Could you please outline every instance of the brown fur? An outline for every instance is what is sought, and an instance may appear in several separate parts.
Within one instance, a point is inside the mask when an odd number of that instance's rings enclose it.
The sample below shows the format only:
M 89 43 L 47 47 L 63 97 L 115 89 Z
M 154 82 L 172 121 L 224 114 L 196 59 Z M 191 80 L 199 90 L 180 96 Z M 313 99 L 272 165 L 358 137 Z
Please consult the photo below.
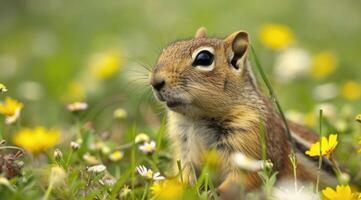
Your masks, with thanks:
M 279 172 L 279 178 L 286 177 L 292 177 L 292 167 L 288 156 L 291 152 L 289 141 L 286 134 L 283 122 L 268 98 L 263 95 L 256 85 L 251 69 L 247 62 L 248 42 L 248 34 L 242 31 L 236 32 L 225 39 L 207 38 L 205 28 L 197 31 L 196 38 L 172 43 L 161 53 L 150 79 L 151 85 L 156 86 L 158 82 L 165 81 L 164 86 L 159 90 L 154 90 L 159 100 L 166 103 L 179 102 L 179 106 L 167 107 L 168 117 L 168 134 L 174 146 L 175 160 L 180 159 L 184 163 L 186 180 L 193 181 L 191 165 L 195 168 L 196 173 L 200 171 L 204 164 L 202 159 L 208 150 L 215 149 L 219 154 L 221 172 L 219 176 L 220 184 L 218 190 L 226 196 L 233 196 L 234 191 L 240 184 L 249 189 L 259 188 L 261 182 L 257 174 L 253 172 L 244 175 L 232 162 L 231 155 L 236 152 L 241 152 L 250 158 L 261 160 L 260 127 L 264 124 L 267 149 L 267 157 L 274 163 L 274 170 Z M 191 66 L 193 62 L 192 54 L 198 49 L 203 47 L 212 48 L 214 52 L 214 68 L 209 71 L 198 70 L 195 66 Z M 318 139 L 316 135 L 293 123 L 290 123 L 291 130 L 306 141 L 314 142 Z M 314 179 L 300 162 L 298 166 L 298 177 L 301 181 Z M 234 63 L 240 70 L 235 70 Z

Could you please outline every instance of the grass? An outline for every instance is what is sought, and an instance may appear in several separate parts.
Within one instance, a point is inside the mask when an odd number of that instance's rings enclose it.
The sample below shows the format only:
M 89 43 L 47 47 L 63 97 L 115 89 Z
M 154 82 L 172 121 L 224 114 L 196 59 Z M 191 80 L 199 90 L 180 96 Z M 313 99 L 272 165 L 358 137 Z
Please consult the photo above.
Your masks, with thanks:
M 360 7 L 351 2 L 331 0 L 327 4 L 317 1 L 302 2 L 290 1 L 286 3 L 276 0 L 261 3 L 249 0 L 229 3 L 210 0 L 206 3 L 187 0 L 180 2 L 162 0 L 155 2 L 132 0 L 117 1 L 109 0 L 102 2 L 80 0 L 75 3 L 36 2 L 32 1 L 23 4 L 12 1 L 0 2 L 0 83 L 0 103 L 8 96 L 18 100 L 24 104 L 19 120 L 11 125 L 7 125 L 3 116 L 0 117 L 0 135 L 7 143 L 0 142 L 0 166 L 7 166 L 0 169 L 0 199 L 151 199 L 168 198 L 169 193 L 177 194 L 184 199 L 218 199 L 214 165 L 210 163 L 203 168 L 194 185 L 189 185 L 181 161 L 172 160 L 172 147 L 166 136 L 164 112 L 154 100 L 147 84 L 142 84 L 148 79 L 147 74 L 161 50 L 168 42 L 190 37 L 199 26 L 206 26 L 210 35 L 225 36 L 240 29 L 246 29 L 252 37 L 251 61 L 281 116 L 292 143 L 286 118 L 291 118 L 324 136 L 338 134 L 338 144 L 331 158 L 332 163 L 336 158 L 341 167 L 334 163 L 341 184 L 349 184 L 355 192 L 361 185 L 361 158 L 359 154 L 361 125 L 353 119 L 361 112 L 360 97 L 353 98 L 360 87 L 344 87 L 349 83 L 360 83 L 359 56 L 360 46 L 354 45 L 361 42 L 360 27 L 346 22 L 361 19 Z M 43 149 L 39 154 L 25 151 L 14 144 L 13 138 L 24 128 L 39 126 L 50 128 L 54 127 L 59 131 L 61 138 L 57 144 Z M 298 74 L 296 78 L 288 82 L 283 82 L 276 72 L 277 62 L 284 54 L 295 48 L 304 50 L 309 54 L 310 70 L 307 74 Z M 283 24 L 292 31 L 293 41 L 286 49 L 276 50 L 268 47 L 262 40 L 259 33 L 263 26 L 271 23 Z M 324 52 L 332 52 L 335 60 L 334 71 L 320 78 L 314 75 L 314 59 Z M 263 182 L 262 192 L 269 196 L 274 193 L 277 172 L 268 167 L 258 172 Z M 154 181 L 140 175 L 136 169 L 140 164 L 168 179 L 163 185 L 156 185 Z M 145 153 L 138 148 L 142 145 L 134 140 L 142 131 L 156 143 L 153 153 Z M 317 98 L 314 89 L 325 84 L 332 84 L 336 89 L 336 96 L 329 98 Z M 82 99 L 88 103 L 89 109 L 75 113 L 67 111 L 66 104 Z M 97 62 L 116 70 L 111 76 L 93 77 Z M 290 184 L 295 191 L 310 191 L 297 182 L 296 157 L 292 153 L 289 157 L 293 165 L 294 184 Z M 311 189 L 312 193 L 320 193 L 324 189 L 318 177 Z M 261 131 L 262 161 L 267 160 L 264 131 Z M 99 172 L 89 172 L 88 168 L 102 163 L 107 169 Z M 177 163 L 178 177 L 171 177 L 169 172 L 173 165 L 173 161 Z M 114 113 L 119 108 L 126 112 L 126 116 L 114 117 Z M 246 194 L 249 199 L 258 199 L 261 193 Z M 109 157 L 119 150 L 122 157 L 115 160 Z M 74 150 L 70 145 L 71 141 L 79 143 L 81 148 Z M 58 148 L 61 156 L 53 157 Z M 1 93 L 5 85 L 9 90 L 5 93 Z M 170 193 L 158 192 L 157 187 Z M 320 169 L 323 160 L 318 156 Z M 10 175 L 6 168 L 13 169 Z M 285 66 L 284 71 L 292 71 Z M 324 112 L 319 114 L 320 106 Z M 45 137 L 42 142 L 48 143 Z
M 23 158 L 25 165 L 16 159 L 11 166 L 24 166 L 19 174 L 7 179 L 1 183 L 0 193 L 8 199 L 22 199 L 41 198 L 45 200 L 52 199 L 143 199 L 169 198 L 167 191 L 162 193 L 153 188 L 156 184 L 153 180 L 140 176 L 135 168 L 140 165 L 144 165 L 155 172 L 160 171 L 163 175 L 171 165 L 171 157 L 168 153 L 169 145 L 164 136 L 166 120 L 162 119 L 159 127 L 155 134 L 156 145 L 152 153 L 144 153 L 138 150 L 140 144 L 135 142 L 139 128 L 135 123 L 125 131 L 129 138 L 124 138 L 124 144 L 115 143 L 107 136 L 96 134 L 97 130 L 87 124 L 78 113 L 74 113 L 75 120 L 65 131 L 69 133 L 68 139 L 58 146 L 57 156 L 51 154 L 52 149 L 48 149 L 46 154 L 37 154 L 33 155 L 26 153 Z M 185 184 L 181 160 L 177 161 L 179 183 L 182 188 L 180 193 L 171 198 L 217 199 L 217 192 L 212 180 L 215 174 L 211 165 L 205 165 L 194 185 Z M 275 185 L 277 172 L 272 170 L 272 167 L 267 167 L 258 173 L 263 183 L 263 191 L 266 196 L 271 196 Z M 285 116 L 276 97 L 272 87 L 263 70 L 253 48 L 252 49 L 256 65 L 281 115 Z M 0 146 L 0 152 L 11 155 L 17 150 L 24 151 L 16 146 Z M 108 156 L 115 150 L 121 150 L 125 156 L 118 161 L 110 160 Z M 291 153 L 289 157 L 293 163 L 295 191 L 298 192 L 295 154 Z M 261 131 L 262 159 L 267 160 L 264 131 Z M 103 163 L 106 167 L 106 170 L 90 172 L 88 167 Z M 322 163 L 320 156 L 316 185 L 316 194 L 319 190 L 319 173 Z M 70 140 L 80 141 L 80 149 L 70 147 Z M 322 110 L 320 110 L 319 121 L 319 132 L 322 137 L 322 123 L 323 119 Z M 249 198 L 257 199 L 258 193 L 248 194 Z M 163 190 L 173 191 L 165 185 L 161 185 Z M 95 161 L 85 157 L 89 152 Z M 166 177 L 170 180 L 178 177 Z M 8 161 L 3 156 L 2 161 Z M 55 168 L 61 171 L 55 173 Z M 288 127 L 285 120 L 285 127 Z M 5 133 L 8 135 L 13 133 Z

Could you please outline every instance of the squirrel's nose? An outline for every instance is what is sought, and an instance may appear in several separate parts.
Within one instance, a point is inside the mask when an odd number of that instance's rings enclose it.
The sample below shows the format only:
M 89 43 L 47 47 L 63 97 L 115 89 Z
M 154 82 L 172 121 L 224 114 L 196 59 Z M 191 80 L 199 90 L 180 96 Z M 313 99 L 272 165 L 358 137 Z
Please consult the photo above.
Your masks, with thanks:
M 162 79 L 158 79 L 160 80 L 153 80 L 151 84 L 154 89 L 158 91 L 159 91 L 164 87 L 165 83 L 166 82 Z

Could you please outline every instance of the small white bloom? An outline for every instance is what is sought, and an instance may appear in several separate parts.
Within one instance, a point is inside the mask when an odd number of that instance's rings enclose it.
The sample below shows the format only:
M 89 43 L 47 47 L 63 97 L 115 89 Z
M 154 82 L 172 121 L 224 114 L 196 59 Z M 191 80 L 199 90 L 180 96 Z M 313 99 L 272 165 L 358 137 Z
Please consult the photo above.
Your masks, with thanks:
M 99 182 L 101 185 L 112 186 L 116 183 L 116 180 L 115 179 L 110 177 L 105 177 L 107 178 L 103 178 L 102 180 L 99 180 Z
M 76 142 L 72 141 L 71 141 L 70 145 L 73 150 L 75 151 L 79 149 L 80 148 L 80 144 Z
M 313 96 L 316 100 L 321 101 L 327 100 L 335 98 L 338 94 L 338 89 L 336 84 L 334 83 L 326 83 L 328 84 L 323 84 L 315 87 L 313 90 Z
M 150 154 L 154 152 L 156 148 L 156 144 L 155 141 L 149 141 L 151 142 L 146 142 L 142 145 L 139 146 L 139 151 L 140 149 L 143 153 Z
M 106 170 L 106 166 L 102 164 L 97 165 L 93 166 L 87 168 L 88 173 L 89 172 L 98 173 L 102 172 Z
M 153 178 L 153 180 L 158 181 L 163 180 L 166 178 L 163 176 L 161 176 L 159 172 L 155 172 L 157 173 L 154 173 Z
M 320 200 L 320 196 L 309 189 L 307 188 L 313 188 L 311 187 L 306 187 L 301 183 L 300 182 L 297 191 L 294 187 L 294 185 L 293 181 L 283 181 L 273 188 L 273 194 L 271 199 L 282 200 L 290 200 L 288 199 L 296 200 Z
M 162 176 L 161 176 L 159 172 L 154 173 L 151 169 L 148 169 L 144 166 L 141 165 L 136 168 L 139 174 L 147 179 L 153 179 L 155 181 L 163 180 L 166 178 Z
M 305 76 L 309 72 L 311 64 L 311 56 L 306 50 L 298 48 L 292 48 L 282 52 L 276 59 L 275 62 L 275 66 L 274 71 L 275 75 L 279 78 L 280 81 L 284 82 L 288 82 L 302 76 Z
M 139 133 L 135 138 L 135 143 L 139 143 L 148 142 L 150 139 L 148 135 L 144 133 Z
M 256 160 L 252 159 L 249 158 L 242 153 L 238 152 L 233 155 L 233 161 L 236 165 L 242 169 L 249 171 L 259 171 L 262 169 L 263 169 L 264 164 L 263 164 L 264 162 L 260 160 Z
M 54 156 L 55 160 L 59 160 L 63 158 L 63 155 L 61 151 L 59 150 L 61 149 L 55 149 L 54 154 Z
M 145 166 L 141 165 L 136 168 L 138 172 L 140 175 L 149 179 L 151 179 L 153 175 L 153 171 L 151 169 L 147 169 Z
M 71 104 L 69 104 L 67 105 L 67 109 L 72 112 L 77 112 L 85 110 L 88 108 L 88 104 L 84 102 L 75 102 Z

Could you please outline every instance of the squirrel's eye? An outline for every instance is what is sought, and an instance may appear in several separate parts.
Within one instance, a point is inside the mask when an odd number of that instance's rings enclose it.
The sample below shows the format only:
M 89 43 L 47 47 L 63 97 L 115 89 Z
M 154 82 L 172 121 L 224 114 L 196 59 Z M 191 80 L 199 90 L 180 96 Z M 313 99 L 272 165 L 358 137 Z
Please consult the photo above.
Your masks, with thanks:
M 214 55 L 210 52 L 206 50 L 202 50 L 204 51 L 200 51 L 195 58 L 192 65 L 195 66 L 202 66 L 206 67 L 211 65 L 212 64 L 214 59 Z

